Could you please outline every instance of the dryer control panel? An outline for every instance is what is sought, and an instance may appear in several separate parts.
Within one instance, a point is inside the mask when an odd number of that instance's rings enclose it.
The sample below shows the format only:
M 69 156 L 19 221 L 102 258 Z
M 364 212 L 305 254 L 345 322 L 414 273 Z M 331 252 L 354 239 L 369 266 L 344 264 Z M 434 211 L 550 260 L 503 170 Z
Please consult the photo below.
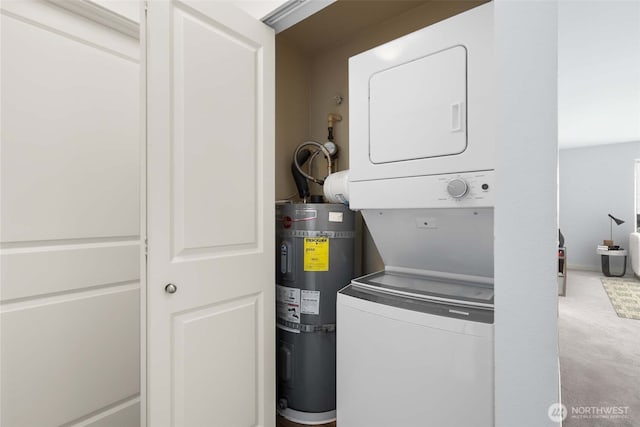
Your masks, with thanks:
M 493 207 L 495 203 L 495 170 L 466 172 L 445 174 L 354 182 L 350 182 L 350 207 L 355 210 L 364 209 L 393 209 L 426 208 L 488 207 Z
M 461 202 L 465 199 L 482 200 L 492 198 L 493 184 L 493 176 L 486 172 L 479 172 L 477 173 L 451 174 L 451 175 L 440 176 L 437 180 L 441 183 L 444 190 L 438 199 L 440 201 L 457 201 Z

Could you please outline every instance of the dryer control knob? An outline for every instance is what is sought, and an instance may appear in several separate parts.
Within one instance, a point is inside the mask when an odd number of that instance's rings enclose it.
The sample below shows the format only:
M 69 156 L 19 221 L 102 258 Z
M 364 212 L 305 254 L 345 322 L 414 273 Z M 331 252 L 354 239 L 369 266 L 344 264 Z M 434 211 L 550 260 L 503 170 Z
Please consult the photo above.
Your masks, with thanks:
M 450 181 L 447 186 L 447 190 L 450 195 L 455 198 L 461 198 L 467 194 L 468 190 L 468 185 L 463 179 L 457 178 Z

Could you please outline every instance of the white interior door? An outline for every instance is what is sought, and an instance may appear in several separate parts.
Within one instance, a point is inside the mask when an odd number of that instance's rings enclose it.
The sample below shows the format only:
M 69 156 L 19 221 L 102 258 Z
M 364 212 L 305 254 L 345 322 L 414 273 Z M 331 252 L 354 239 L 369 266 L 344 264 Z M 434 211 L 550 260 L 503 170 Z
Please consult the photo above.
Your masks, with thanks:
M 147 228 L 148 248 L 147 271 L 147 426 L 271 426 L 275 423 L 274 278 L 274 31 L 226 2 L 169 1 L 149 2 L 146 21 L 147 131 Z M 167 284 L 175 285 L 175 293 L 168 292 Z
M 0 1 L 0 424 L 7 427 L 50 426 L 106 426 L 139 427 L 140 293 L 140 198 L 139 89 L 140 67 L 136 24 L 90 2 L 19 1 Z

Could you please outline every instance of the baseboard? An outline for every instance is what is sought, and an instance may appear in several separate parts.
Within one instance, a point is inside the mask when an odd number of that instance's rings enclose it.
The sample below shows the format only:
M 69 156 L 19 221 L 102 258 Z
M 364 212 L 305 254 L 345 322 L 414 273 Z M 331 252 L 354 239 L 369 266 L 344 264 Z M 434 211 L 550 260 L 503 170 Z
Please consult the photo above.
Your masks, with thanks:
M 569 270 L 590 271 L 596 272 L 600 272 L 601 270 L 600 266 L 584 265 L 580 265 L 567 263 L 567 269 Z
M 582 265 L 572 264 L 567 264 L 567 271 L 584 271 L 602 273 L 601 266 Z M 632 277 L 630 278 L 636 277 L 640 278 L 633 273 L 632 269 L 628 267 L 626 273 L 624 277 Z
M 98 413 L 96 413 L 78 422 L 77 421 L 66 425 L 70 427 L 107 427 L 111 426 L 126 427 L 135 427 L 140 426 L 140 397 L 138 395 L 110 407 Z

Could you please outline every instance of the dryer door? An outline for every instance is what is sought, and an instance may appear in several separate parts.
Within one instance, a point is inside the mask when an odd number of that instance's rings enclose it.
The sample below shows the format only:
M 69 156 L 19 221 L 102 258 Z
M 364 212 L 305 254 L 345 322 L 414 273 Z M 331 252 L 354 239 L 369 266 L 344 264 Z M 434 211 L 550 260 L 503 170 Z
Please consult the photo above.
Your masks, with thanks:
M 458 154 L 462 153 L 467 147 L 466 116 L 466 102 L 467 92 L 466 69 L 467 51 L 465 47 L 458 45 L 376 73 L 369 80 L 369 150 L 371 162 L 376 164 Z

